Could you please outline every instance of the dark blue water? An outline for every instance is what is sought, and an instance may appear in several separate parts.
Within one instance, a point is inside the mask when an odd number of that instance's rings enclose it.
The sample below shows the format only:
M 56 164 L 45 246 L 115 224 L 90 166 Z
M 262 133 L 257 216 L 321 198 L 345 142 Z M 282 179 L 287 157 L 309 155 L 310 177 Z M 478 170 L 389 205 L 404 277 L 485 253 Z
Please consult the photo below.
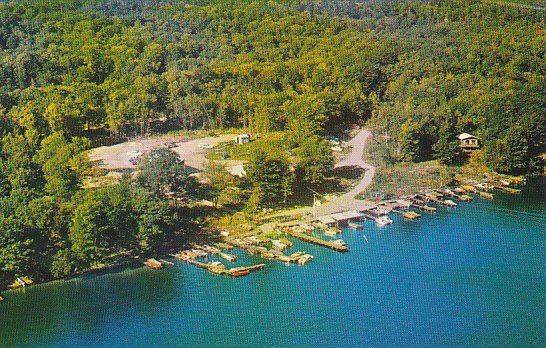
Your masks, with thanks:
M 497 194 L 493 202 L 477 198 L 471 203 L 461 203 L 455 208 L 440 208 L 437 214 L 425 214 L 420 221 L 405 221 L 396 215 L 394 225 L 380 228 L 367 221 L 364 231 L 346 230 L 342 237 L 351 246 L 351 252 L 342 254 L 297 241 L 291 251 L 303 250 L 315 255 L 315 259 L 304 267 L 266 261 L 267 268 L 246 277 L 234 279 L 217 276 L 183 263 L 160 271 L 142 268 L 125 270 L 117 273 L 51 283 L 5 293 L 7 300 L 0 303 L 0 342 L 8 346 L 350 346 L 368 345 L 379 346 L 544 346 L 546 342 L 545 325 L 546 201 L 543 177 L 532 179 L 521 195 Z M 262 259 L 240 253 L 241 259 L 235 265 L 263 263 Z

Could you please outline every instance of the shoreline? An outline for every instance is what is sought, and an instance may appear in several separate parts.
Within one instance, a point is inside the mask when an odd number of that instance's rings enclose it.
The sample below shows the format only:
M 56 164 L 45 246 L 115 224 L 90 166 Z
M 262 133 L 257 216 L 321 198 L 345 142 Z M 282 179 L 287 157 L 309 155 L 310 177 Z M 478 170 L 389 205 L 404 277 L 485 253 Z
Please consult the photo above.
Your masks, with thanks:
M 369 143 L 374 136 L 368 129 L 362 129 L 347 142 L 351 147 L 351 151 L 335 164 L 335 168 L 352 167 L 358 167 L 364 170 L 364 174 L 352 188 L 319 207 L 320 216 L 326 216 L 345 211 L 368 211 L 388 206 L 389 202 L 398 200 L 411 201 L 411 197 L 421 195 L 440 190 L 441 188 L 426 190 L 387 200 L 362 200 L 353 198 L 362 193 L 372 182 L 375 172 L 375 167 L 362 159 Z M 101 267 L 90 269 L 64 277 L 49 279 L 39 282 L 34 282 L 31 284 L 43 284 L 58 280 L 64 280 L 95 273 L 108 272 L 122 267 L 140 264 L 143 268 L 146 259 L 136 259 L 132 258 Z M 298 221 L 305 223 L 312 222 L 317 215 L 317 207 L 307 206 L 293 209 L 267 217 L 266 220 L 288 218 L 291 222 Z M 494 183 L 492 189 L 503 186 L 508 188 L 515 182 L 520 185 L 525 182 L 527 177 L 544 175 L 539 173 L 527 175 L 523 178 L 491 172 L 486 174 L 502 182 L 502 179 L 507 180 L 509 184 Z M 279 222 L 272 221 L 258 226 L 254 230 L 237 234 L 241 236 L 264 235 L 275 232 Z M 473 185 L 485 182 L 475 177 L 455 179 L 461 187 L 467 185 Z M 9 287 L 0 291 L 9 291 L 21 288 L 17 287 Z M 391 208 L 388 213 L 392 212 L 397 208 Z M 508 189 L 504 192 L 516 193 Z M 231 238 L 223 238 L 224 243 Z M 316 216 L 308 218 L 311 213 Z M 0 296 L 0 301 L 5 299 Z M 419 207 L 428 206 L 423 204 Z M 417 208 L 413 208 L 421 210 L 428 210 Z
M 436 192 L 445 190 L 450 188 L 440 188 L 427 192 L 420 192 L 390 200 L 381 200 L 376 202 L 368 201 L 365 203 L 372 206 L 365 211 L 374 210 L 379 210 L 387 208 L 387 213 L 381 215 L 387 215 L 391 213 L 398 213 L 405 211 L 424 210 L 414 206 L 414 198 L 420 196 L 419 198 L 430 197 L 419 206 L 431 207 L 429 203 L 440 205 L 439 201 L 428 195 L 432 192 Z M 34 282 L 25 286 L 48 284 L 57 281 L 65 281 L 89 275 L 102 273 L 109 274 L 117 270 L 123 270 L 135 266 L 138 268 L 146 267 L 144 263 L 148 258 L 133 258 L 106 265 L 103 267 L 88 269 L 69 276 L 50 279 L 40 282 Z M 284 236 L 297 238 L 294 233 L 289 233 L 281 230 L 291 227 L 316 221 L 317 218 L 302 216 L 286 222 L 272 222 L 258 226 L 258 231 L 250 231 L 239 237 L 244 238 L 251 236 L 260 236 L 265 237 L 265 235 L 276 232 L 281 232 Z M 474 187 L 474 185 L 468 185 L 462 184 L 452 187 L 454 196 L 458 196 L 454 198 L 461 201 L 471 201 L 472 199 L 461 199 L 465 192 L 485 198 L 478 192 L 490 192 L 496 189 L 496 187 L 509 187 L 506 185 L 492 185 L 488 190 L 484 189 L 475 191 L 471 189 L 466 190 L 461 186 L 469 186 Z M 24 286 L 7 288 L 0 291 L 0 302 L 9 300 L 9 296 L 5 298 L 5 293 L 20 290 Z M 405 208 L 395 207 L 391 205 L 395 201 L 413 202 Z M 524 185 L 528 177 L 535 177 L 544 176 L 544 174 L 525 175 L 525 179 L 521 181 Z M 221 242 L 226 242 L 232 244 L 233 237 L 223 237 Z M 509 194 L 519 194 L 519 192 L 513 192 L 502 190 L 497 191 Z M 271 225 L 273 230 L 264 230 L 262 226 Z M 457 188 L 463 189 L 465 191 L 456 190 L 460 193 L 454 193 Z M 171 257 L 171 255 L 164 255 L 160 257 Z M 242 249 L 248 249 L 240 246 L 237 246 Z M 431 214 L 435 211 L 427 211 Z M 307 209 L 312 209 L 312 207 L 307 207 Z M 448 196 L 453 197 L 450 193 Z

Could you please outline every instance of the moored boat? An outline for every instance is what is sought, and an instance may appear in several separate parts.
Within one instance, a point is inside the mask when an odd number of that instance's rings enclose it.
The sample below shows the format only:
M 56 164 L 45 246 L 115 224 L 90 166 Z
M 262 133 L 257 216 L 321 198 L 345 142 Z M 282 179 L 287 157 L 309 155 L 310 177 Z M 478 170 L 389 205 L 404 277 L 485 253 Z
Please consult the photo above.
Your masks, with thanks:
M 343 247 L 347 247 L 347 243 L 341 239 L 338 239 L 333 241 L 330 243 L 335 244 Z
M 445 205 L 450 207 L 454 207 L 458 205 L 452 200 L 447 199 L 445 200 L 444 201 Z
M 355 222 L 353 222 L 349 221 L 348 223 L 348 227 L 353 229 L 360 230 L 364 228 L 364 226 Z
M 236 261 L 238 257 L 235 255 L 233 255 L 225 253 L 220 253 L 220 255 L 222 258 L 231 262 L 235 262 Z
M 388 215 L 384 215 L 379 217 L 375 220 L 378 225 L 380 226 L 384 226 L 388 224 L 392 224 L 393 222 L 394 221 L 387 216 Z
M 249 270 L 236 270 L 238 271 L 234 271 L 229 274 L 233 277 L 238 277 L 245 276 L 251 273 L 250 272 Z

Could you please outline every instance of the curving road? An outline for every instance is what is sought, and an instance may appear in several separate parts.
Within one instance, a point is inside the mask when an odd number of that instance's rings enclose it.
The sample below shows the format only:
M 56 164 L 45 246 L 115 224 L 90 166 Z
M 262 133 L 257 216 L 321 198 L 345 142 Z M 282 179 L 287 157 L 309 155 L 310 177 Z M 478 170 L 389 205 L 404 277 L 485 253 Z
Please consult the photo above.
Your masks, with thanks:
M 375 167 L 367 163 L 362 159 L 368 140 L 373 135 L 370 131 L 363 129 L 347 143 L 352 147 L 352 151 L 341 161 L 336 164 L 334 168 L 351 167 L 355 167 L 363 169 L 365 172 L 361 180 L 355 187 L 345 194 L 340 197 L 340 199 L 346 198 L 352 199 L 357 195 L 364 191 L 370 184 L 375 174 Z
M 365 172 L 359 183 L 353 187 L 350 191 L 340 196 L 330 198 L 331 200 L 324 202 L 319 206 L 313 207 L 305 207 L 294 209 L 269 216 L 269 218 L 277 216 L 293 216 L 309 214 L 315 212 L 317 216 L 325 215 L 341 211 L 370 209 L 376 205 L 372 202 L 355 199 L 354 197 L 364 191 L 370 184 L 375 174 L 375 167 L 367 163 L 362 159 L 369 139 L 373 134 L 369 131 L 362 128 L 348 143 L 352 148 L 351 152 L 345 156 L 342 160 L 335 164 L 334 168 L 355 167 L 363 169 Z M 273 226 L 277 223 L 268 223 L 260 226 L 260 230 L 267 233 L 273 231 Z

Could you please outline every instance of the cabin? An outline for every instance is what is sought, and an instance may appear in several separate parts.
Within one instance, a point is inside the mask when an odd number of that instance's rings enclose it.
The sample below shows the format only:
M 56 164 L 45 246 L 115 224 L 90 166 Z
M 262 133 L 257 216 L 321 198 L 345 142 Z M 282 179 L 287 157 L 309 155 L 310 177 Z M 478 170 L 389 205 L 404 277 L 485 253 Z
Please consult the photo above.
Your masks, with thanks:
M 479 138 L 473 135 L 467 133 L 463 133 L 457 136 L 459 140 L 459 145 L 463 150 L 465 152 L 469 152 L 475 150 L 479 148 Z
M 239 134 L 235 139 L 235 143 L 238 144 L 246 144 L 250 142 L 250 135 L 246 134 Z

